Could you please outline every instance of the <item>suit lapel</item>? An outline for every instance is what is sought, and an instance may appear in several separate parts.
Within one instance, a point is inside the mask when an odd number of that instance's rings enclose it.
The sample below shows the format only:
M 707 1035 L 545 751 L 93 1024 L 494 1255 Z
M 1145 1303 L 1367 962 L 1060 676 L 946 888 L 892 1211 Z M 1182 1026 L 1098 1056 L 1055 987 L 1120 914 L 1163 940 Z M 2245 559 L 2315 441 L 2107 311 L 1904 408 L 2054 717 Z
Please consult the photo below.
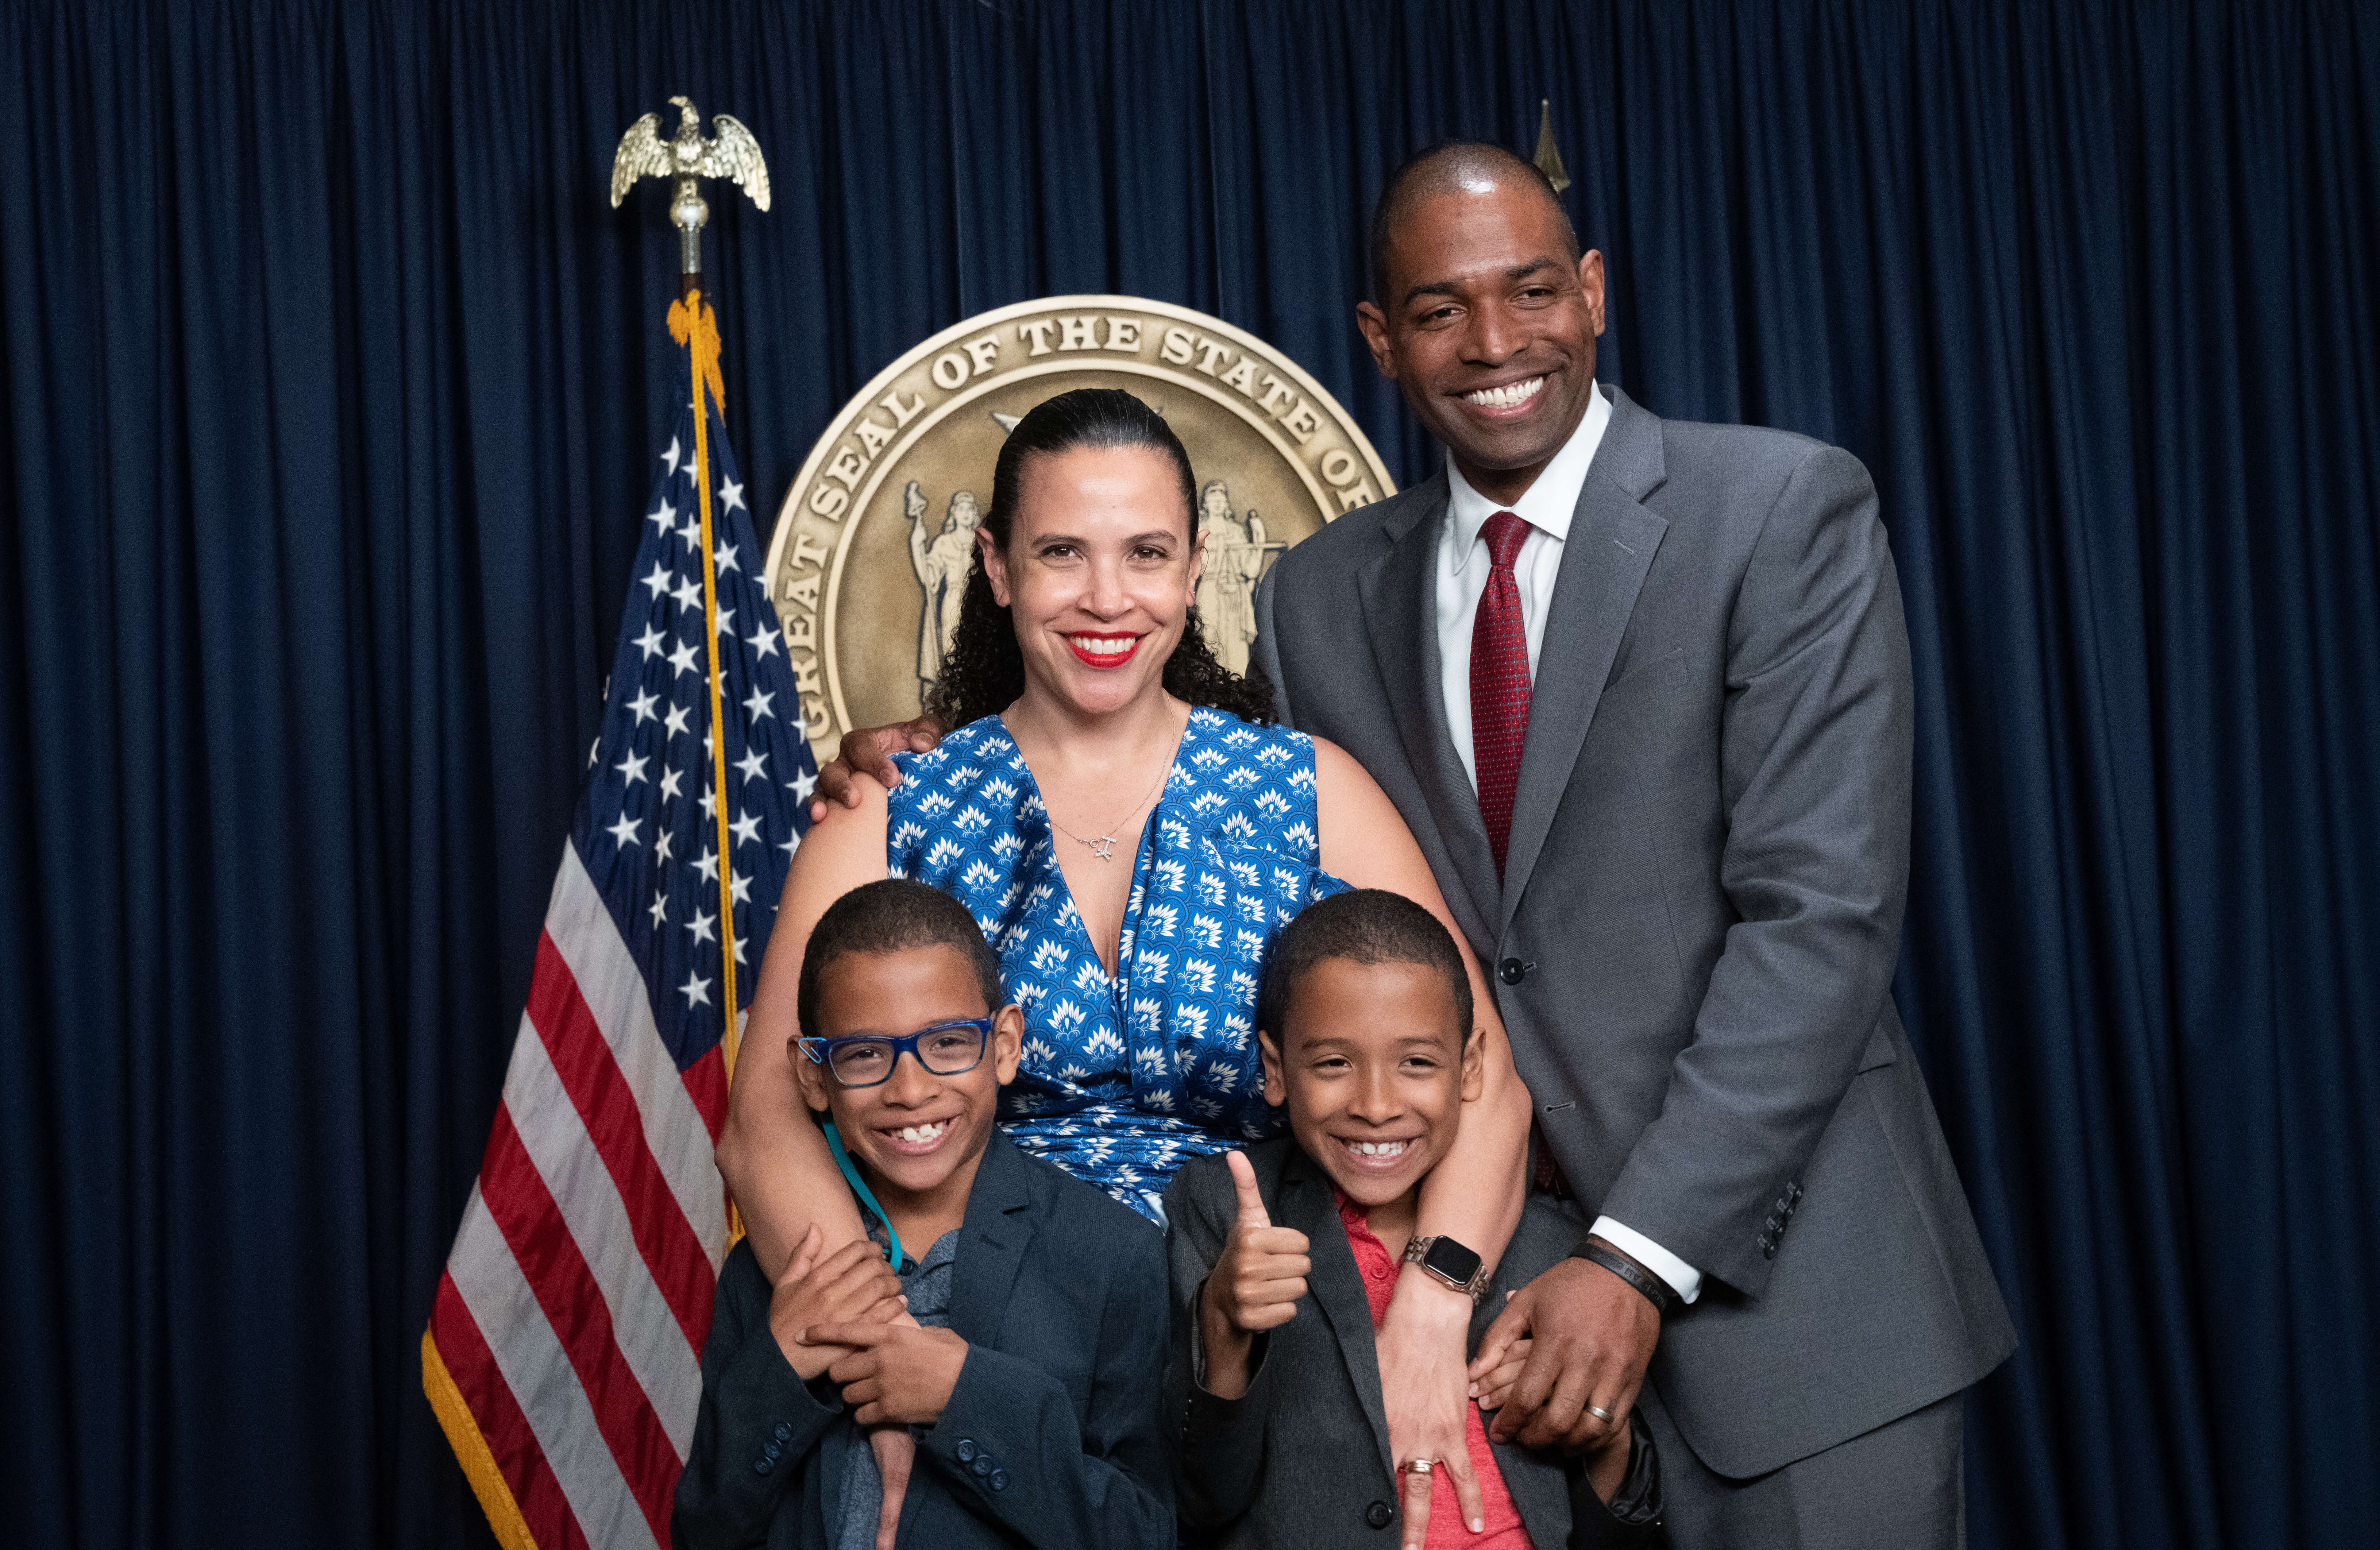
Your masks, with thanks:
M 981 1160 L 970 1197 L 953 1270 L 951 1317 L 953 1329 L 970 1343 L 996 1347 L 1016 1275 L 1036 1231 L 1027 1210 L 1033 1202 L 1029 1173 L 1013 1143 L 995 1130 Z
M 1508 930 L 1559 808 L 1637 598 L 1668 524 L 1639 503 L 1665 479 L 1660 421 L 1614 388 L 1612 415 L 1582 491 L 1563 552 L 1543 636 L 1518 781 L 1495 935 Z
M 1359 573 L 1359 588 L 1376 663 L 1405 753 L 1429 810 L 1439 837 L 1463 889 L 1447 889 L 1447 902 L 1474 941 L 1492 941 L 1499 896 L 1493 860 L 1474 790 L 1451 742 L 1441 690 L 1443 665 L 1438 645 L 1435 612 L 1436 547 L 1447 504 L 1445 475 L 1441 470 L 1410 505 L 1412 517 L 1400 531 L 1383 530 L 1390 542 Z
M 1284 1162 L 1278 1224 L 1305 1234 L 1309 1243 L 1309 1295 L 1330 1330 L 1374 1434 L 1382 1469 L 1395 1478 L 1369 1302 L 1328 1178 L 1294 1148 Z

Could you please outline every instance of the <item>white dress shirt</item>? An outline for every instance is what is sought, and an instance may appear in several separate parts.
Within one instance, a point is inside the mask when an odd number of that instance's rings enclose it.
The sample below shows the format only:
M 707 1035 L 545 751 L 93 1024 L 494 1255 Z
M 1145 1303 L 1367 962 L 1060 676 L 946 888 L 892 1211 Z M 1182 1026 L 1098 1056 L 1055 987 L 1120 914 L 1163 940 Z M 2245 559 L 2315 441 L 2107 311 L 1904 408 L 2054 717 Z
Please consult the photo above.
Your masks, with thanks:
M 1534 683 L 1548 612 L 1571 523 L 1594 458 L 1610 420 L 1611 404 L 1599 385 L 1579 427 L 1526 491 L 1511 506 L 1498 506 L 1474 489 L 1450 458 L 1447 467 L 1451 501 L 1437 549 L 1436 620 L 1442 667 L 1441 689 L 1450 733 L 1467 776 L 1476 785 L 1471 708 L 1470 661 L 1475 616 L 1493 564 L 1480 534 L 1488 519 L 1500 510 L 1512 510 L 1532 527 L 1514 560 L 1513 570 L 1523 612 L 1530 674 Z M 1660 1276 L 1689 1304 L 1699 1297 L 1702 1274 L 1659 1244 L 1606 1215 L 1590 1228 Z

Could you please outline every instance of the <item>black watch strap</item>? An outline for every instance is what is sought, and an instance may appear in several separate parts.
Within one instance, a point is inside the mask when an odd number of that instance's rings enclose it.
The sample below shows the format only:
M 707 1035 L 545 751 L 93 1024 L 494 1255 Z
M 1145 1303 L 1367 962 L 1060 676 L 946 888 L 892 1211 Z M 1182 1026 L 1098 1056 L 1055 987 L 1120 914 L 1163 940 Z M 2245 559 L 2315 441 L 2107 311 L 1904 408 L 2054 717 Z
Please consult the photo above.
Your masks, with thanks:
M 1674 1291 L 1658 1277 L 1618 1252 L 1588 1239 L 1582 1239 L 1572 1251 L 1571 1257 L 1583 1258 L 1608 1270 L 1627 1283 L 1653 1303 L 1658 1312 L 1666 1316 L 1671 1312 L 1677 1300 Z

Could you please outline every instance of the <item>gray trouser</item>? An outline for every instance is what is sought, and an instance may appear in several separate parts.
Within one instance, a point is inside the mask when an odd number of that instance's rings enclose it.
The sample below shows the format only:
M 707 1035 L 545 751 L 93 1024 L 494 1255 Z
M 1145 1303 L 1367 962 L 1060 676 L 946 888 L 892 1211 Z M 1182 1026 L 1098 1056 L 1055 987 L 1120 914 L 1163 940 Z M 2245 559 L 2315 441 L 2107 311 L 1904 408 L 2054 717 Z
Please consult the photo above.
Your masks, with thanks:
M 1637 1404 L 1656 1435 L 1662 1474 L 1663 1515 L 1676 1550 L 1964 1550 L 1962 1446 L 1963 1391 L 1767 1474 L 1739 1480 L 1715 1474 L 1695 1457 L 1648 1385 Z

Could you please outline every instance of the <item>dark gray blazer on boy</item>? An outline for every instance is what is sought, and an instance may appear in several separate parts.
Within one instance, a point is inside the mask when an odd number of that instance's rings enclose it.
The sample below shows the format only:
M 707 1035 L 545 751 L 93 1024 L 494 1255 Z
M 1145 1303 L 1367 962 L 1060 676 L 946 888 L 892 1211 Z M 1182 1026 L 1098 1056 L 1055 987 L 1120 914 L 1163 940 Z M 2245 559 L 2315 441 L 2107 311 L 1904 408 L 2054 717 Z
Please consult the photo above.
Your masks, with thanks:
M 1546 619 L 1501 880 L 1444 711 L 1435 616 L 1435 554 L 1449 499 L 1445 474 L 1342 517 L 1281 556 L 1257 591 L 1255 664 L 1276 687 L 1284 721 L 1339 743 L 1370 773 L 1404 816 L 1488 978 L 1544 1136 L 1589 1215 L 1606 1213 L 1704 1273 L 1701 1300 L 1667 1320 L 1648 1375 L 1687 1443 L 1719 1475 L 1759 1475 L 1905 1415 L 1971 1385 L 2012 1350 L 2015 1337 L 1892 999 L 1909 859 L 1912 688 L 1900 592 L 1872 482 L 1850 454 L 1779 431 L 1664 421 L 1607 387 L 1613 412 L 1582 489 Z
M 1237 1217 L 1237 1193 L 1223 1155 L 1200 1158 L 1184 1166 L 1166 1191 L 1174 1325 L 1168 1402 L 1182 1422 L 1182 1518 L 1191 1534 L 1213 1534 L 1219 1550 L 1397 1544 L 1398 1495 L 1368 1300 L 1326 1173 L 1287 1138 L 1246 1149 L 1272 1224 L 1305 1234 L 1310 1243 L 1309 1291 L 1291 1321 L 1257 1337 L 1257 1364 L 1247 1392 L 1235 1401 L 1218 1398 L 1192 1382 L 1191 1307 Z M 1491 1442 L 1503 1479 L 1533 1543 L 1542 1549 L 1666 1545 L 1657 1523 L 1623 1526 L 1596 1502 L 1587 1532 L 1572 1538 L 1574 1471 L 1553 1456 Z M 1578 1238 L 1578 1225 L 1544 1201 L 1526 1209 L 1468 1333 L 1472 1350 L 1510 1291 L 1565 1257 Z M 1581 1488 L 1578 1512 L 1585 1518 L 1593 1498 Z
M 1163 1238 L 1150 1224 L 1099 1191 L 1021 1152 L 995 1131 L 974 1182 L 953 1264 L 950 1325 L 972 1347 L 948 1407 L 923 1437 L 902 1509 L 899 1545 L 917 1550 L 1091 1544 L 1173 1550 L 1172 1458 L 1160 1403 L 1168 1331 Z M 767 1324 L 772 1288 L 745 1243 L 726 1259 L 702 1364 L 704 1394 L 672 1525 L 680 1550 L 828 1548 L 840 1510 L 840 1464 L 853 1427 L 830 1380 L 806 1385 L 784 1358 Z

